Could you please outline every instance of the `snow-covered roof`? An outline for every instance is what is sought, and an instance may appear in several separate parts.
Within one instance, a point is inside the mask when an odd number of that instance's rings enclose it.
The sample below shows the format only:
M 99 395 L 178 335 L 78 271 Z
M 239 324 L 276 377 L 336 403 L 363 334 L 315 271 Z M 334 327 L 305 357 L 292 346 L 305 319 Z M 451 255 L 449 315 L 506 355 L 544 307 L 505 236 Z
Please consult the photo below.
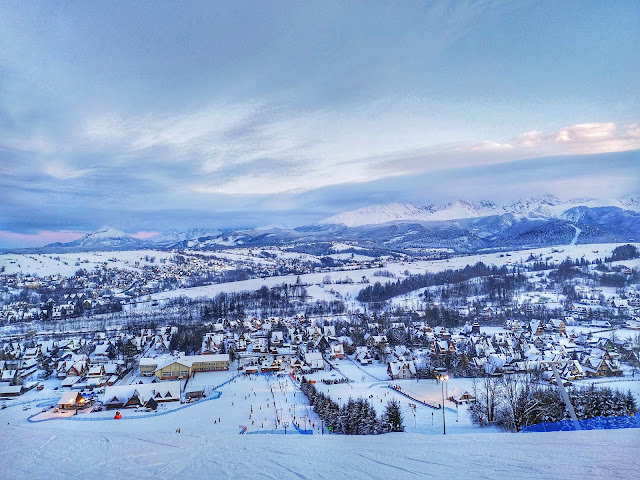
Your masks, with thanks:
M 58 405 L 66 405 L 75 404 L 81 396 L 78 392 L 64 392 L 58 402 Z
M 180 399 L 180 381 L 169 381 L 156 383 L 110 386 L 106 387 L 103 398 L 105 403 L 109 403 L 115 398 L 123 403 L 130 399 L 136 392 L 143 403 L 152 397 L 156 400 L 163 399 Z

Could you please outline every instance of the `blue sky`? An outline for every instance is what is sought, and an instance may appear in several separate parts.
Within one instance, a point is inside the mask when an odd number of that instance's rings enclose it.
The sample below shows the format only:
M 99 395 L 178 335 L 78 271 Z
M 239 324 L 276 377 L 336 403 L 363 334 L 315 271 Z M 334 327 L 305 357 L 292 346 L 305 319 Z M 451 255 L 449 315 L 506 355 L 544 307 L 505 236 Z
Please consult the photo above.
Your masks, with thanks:
M 457 198 L 503 200 L 544 193 L 571 196 L 616 196 L 640 191 L 640 94 L 640 4 L 636 1 L 594 2 L 551 1 L 371 2 L 220 1 L 216 2 L 3 2 L 0 6 L 0 247 L 32 246 L 72 238 L 105 224 L 133 233 L 192 227 L 216 228 L 272 224 L 299 225 L 371 203 L 402 201 L 426 204 Z

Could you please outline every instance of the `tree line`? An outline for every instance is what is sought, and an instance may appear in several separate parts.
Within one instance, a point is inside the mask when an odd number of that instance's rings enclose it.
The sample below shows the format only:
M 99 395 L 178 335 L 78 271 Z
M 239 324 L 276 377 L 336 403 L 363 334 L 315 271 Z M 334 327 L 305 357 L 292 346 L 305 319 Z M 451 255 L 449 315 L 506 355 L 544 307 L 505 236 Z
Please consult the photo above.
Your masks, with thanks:
M 323 420 L 324 424 L 331 432 L 349 435 L 364 435 L 379 434 L 404 431 L 403 421 L 399 403 L 394 400 L 388 402 L 382 415 L 378 416 L 373 406 L 368 400 L 361 398 L 355 400 L 351 398 L 341 407 L 327 395 L 317 390 L 314 384 L 308 382 L 304 376 L 301 382 L 301 390 L 305 395 L 317 415 Z
M 570 419 L 570 414 L 556 387 L 544 386 L 533 383 L 530 375 L 510 375 L 499 378 L 486 376 L 473 382 L 476 401 L 470 408 L 472 422 L 481 426 L 493 424 L 507 431 L 520 431 L 523 427 L 544 422 L 555 422 Z M 626 393 L 605 387 L 601 388 L 593 385 L 586 387 L 569 389 L 568 396 L 578 419 L 583 420 L 600 416 L 625 416 L 634 414 L 638 407 L 630 391 Z
M 356 299 L 361 302 L 383 302 L 397 296 L 402 295 L 421 288 L 439 285 L 449 285 L 457 283 L 464 282 L 473 278 L 493 276 L 505 276 L 512 272 L 505 266 L 498 267 L 494 266 L 488 266 L 481 262 L 479 262 L 472 266 L 467 266 L 462 269 L 449 269 L 442 272 L 434 273 L 427 272 L 423 274 L 419 274 L 411 275 L 404 279 L 393 282 L 388 282 L 383 285 L 379 282 L 368 286 L 361 290 Z

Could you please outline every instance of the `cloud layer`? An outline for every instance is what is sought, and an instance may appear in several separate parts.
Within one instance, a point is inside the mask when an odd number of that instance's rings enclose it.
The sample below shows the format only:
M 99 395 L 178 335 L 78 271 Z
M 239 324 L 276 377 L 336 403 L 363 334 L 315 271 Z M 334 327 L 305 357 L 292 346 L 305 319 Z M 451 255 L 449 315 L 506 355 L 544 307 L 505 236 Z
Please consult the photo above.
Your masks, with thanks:
M 295 225 L 333 214 L 348 206 L 410 198 L 419 203 L 437 200 L 437 196 L 474 194 L 486 172 L 510 172 L 509 182 L 528 194 L 563 189 L 598 192 L 604 190 L 585 178 L 582 186 L 564 175 L 563 156 L 575 167 L 583 161 L 593 178 L 601 178 L 610 194 L 635 188 L 620 180 L 627 165 L 608 159 L 598 171 L 589 155 L 640 150 L 637 84 L 640 68 L 637 52 L 639 3 L 622 0 L 614 6 L 594 2 L 579 8 L 559 2 L 513 2 L 491 1 L 373 3 L 367 1 L 306 3 L 234 1 L 206 3 L 92 4 L 29 2 L 16 6 L 0 5 L 0 218 L 5 244 L 32 241 L 13 232 L 50 238 L 51 232 L 81 232 L 107 224 L 134 233 L 168 228 L 246 226 L 276 223 Z M 524 169 L 529 158 L 556 158 L 536 179 Z M 496 195 L 495 189 L 486 185 L 484 199 Z

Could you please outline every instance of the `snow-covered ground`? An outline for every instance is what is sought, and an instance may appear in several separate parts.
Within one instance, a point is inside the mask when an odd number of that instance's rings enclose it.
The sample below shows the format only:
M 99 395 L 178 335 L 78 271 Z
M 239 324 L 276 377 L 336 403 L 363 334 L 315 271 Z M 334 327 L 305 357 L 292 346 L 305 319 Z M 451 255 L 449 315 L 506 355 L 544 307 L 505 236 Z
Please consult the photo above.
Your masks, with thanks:
M 110 267 L 136 270 L 135 262 L 139 262 L 139 266 L 159 264 L 160 259 L 170 259 L 175 253 L 157 250 L 137 250 L 129 251 L 91 252 L 55 254 L 0 254 L 0 265 L 4 266 L 6 274 L 19 273 L 31 273 L 43 276 L 58 274 L 71 277 L 79 268 L 91 269 L 106 262 Z M 401 278 L 406 270 L 410 273 L 438 272 L 450 268 L 455 269 L 481 262 L 498 266 L 523 262 L 532 255 L 544 260 L 559 262 L 567 258 L 584 258 L 588 260 L 610 256 L 613 250 L 618 244 L 581 244 L 555 247 L 547 247 L 499 253 L 469 255 L 440 260 L 393 262 L 386 264 L 382 270 L 387 270 Z M 349 276 L 355 281 L 366 275 L 372 281 L 384 281 L 385 277 L 374 277 L 373 273 L 382 269 L 363 269 L 303 275 L 300 277 L 307 283 L 320 283 L 327 274 L 335 280 Z M 265 264 L 274 263 L 269 259 L 260 257 L 250 253 L 250 249 L 237 248 L 222 251 L 210 252 L 195 252 L 199 255 L 213 256 L 230 260 L 243 261 Z M 282 251 L 281 249 L 261 248 L 282 258 L 296 258 L 312 261 L 317 257 L 311 255 Z M 618 262 L 632 267 L 640 265 L 640 259 Z M 352 254 L 336 254 L 335 258 L 350 257 Z M 145 260 L 145 256 L 155 258 L 155 263 Z M 280 279 L 275 283 L 282 283 L 286 277 L 273 277 Z M 362 260 L 371 258 L 363 255 Z M 188 296 L 200 296 L 196 293 Z M 640 244 L 633 244 L 639 248 Z
M 457 269 L 480 262 L 490 265 L 502 266 L 525 262 L 532 255 L 539 260 L 553 262 L 560 262 L 566 259 L 584 258 L 589 261 L 610 256 L 613 250 L 618 244 L 591 244 L 587 245 L 572 245 L 557 247 L 548 247 L 508 252 L 462 256 L 441 260 L 396 261 L 387 263 L 381 268 L 372 268 L 305 274 L 299 276 L 302 282 L 308 285 L 308 293 L 316 300 L 331 300 L 336 297 L 329 290 L 333 290 L 343 297 L 350 295 L 353 299 L 366 285 L 359 283 L 363 278 L 370 283 L 380 282 L 384 283 L 393 279 L 374 275 L 382 271 L 388 271 L 397 278 L 404 278 L 408 274 L 424 273 L 427 271 L 435 273 L 449 269 Z M 298 275 L 286 275 L 198 287 L 178 289 L 153 295 L 154 299 L 160 300 L 182 296 L 193 298 L 213 296 L 221 292 L 234 292 L 255 290 L 264 285 L 270 287 L 284 283 L 293 284 L 297 281 Z M 331 278 L 331 284 L 318 287 L 326 277 Z M 618 262 L 631 266 L 636 266 L 632 261 Z M 354 283 L 337 283 L 345 280 L 351 278 Z M 405 302 L 409 297 L 399 300 Z
M 140 266 L 155 264 L 148 261 L 144 257 L 155 257 L 156 263 L 163 259 L 170 259 L 174 254 L 169 252 L 157 250 L 136 250 L 134 251 L 93 252 L 73 253 L 29 254 L 6 254 L 0 255 L 0 266 L 5 266 L 5 273 L 10 274 L 16 273 L 35 274 L 41 277 L 58 274 L 66 277 L 73 276 L 79 268 L 91 271 L 95 266 L 102 266 L 105 262 L 109 268 L 116 268 L 132 270 L 140 270 L 134 263 L 138 262 Z
M 116 429 L 93 430 L 65 430 L 56 421 L 39 424 L 12 424 L 3 429 L 0 454 L 0 477 L 7 478 L 51 479 L 86 478 L 119 479 L 132 477 L 139 479 L 174 478 L 310 478 L 355 478 L 392 479 L 397 478 L 502 479 L 506 478 L 579 480 L 607 478 L 624 479 L 636 478 L 640 462 L 640 429 L 522 434 L 455 435 L 426 436 L 404 433 L 380 436 L 222 435 L 215 434 L 214 425 L 208 433 L 193 433 L 185 426 L 179 434 L 171 427 L 162 432 L 140 431 L 135 422 L 115 424 Z
M 118 423 L 135 422 L 138 431 L 159 432 L 180 427 L 199 434 L 209 433 L 232 434 L 239 432 L 239 425 L 246 426 L 248 433 L 279 429 L 284 422 L 298 422 L 301 428 L 315 426 L 317 435 L 320 422 L 295 382 L 286 374 L 268 376 L 260 375 L 238 375 L 234 366 L 231 371 L 198 373 L 188 381 L 187 390 L 203 389 L 208 397 L 187 406 L 175 402 L 163 403 L 157 413 L 137 412 L 131 409 L 123 410 L 124 421 L 113 421 L 113 411 L 81 413 L 79 417 L 109 419 L 104 421 L 83 421 L 76 419 L 55 421 L 62 429 L 108 431 L 119 431 Z M 473 378 L 451 378 L 444 386 L 435 380 L 389 380 L 385 364 L 375 363 L 366 367 L 348 359 L 330 361 L 334 369 L 321 370 L 305 377 L 315 382 L 318 390 L 329 395 L 336 403 L 343 404 L 350 398 L 367 398 L 381 415 L 389 400 L 395 399 L 399 402 L 407 431 L 429 435 L 440 435 L 443 430 L 442 410 L 414 402 L 421 401 L 437 407 L 442 403 L 442 395 L 452 391 L 457 386 L 468 391 L 473 392 Z M 16 400 L 6 400 L 7 409 L 0 410 L 0 423 L 5 418 L 12 423 L 26 423 L 29 416 L 34 415 L 33 421 L 53 416 L 42 414 L 41 410 L 55 404 L 65 389 L 53 389 L 61 383 L 56 378 L 44 382 L 44 390 L 38 391 L 32 390 Z M 448 434 L 495 433 L 497 429 L 475 427 L 471 422 L 466 404 L 458 406 L 445 399 L 445 421 Z M 589 385 L 594 381 L 610 388 L 633 393 L 640 404 L 640 382 L 633 377 L 576 381 L 575 385 Z M 325 384 L 323 380 L 338 380 L 348 378 L 348 383 Z M 401 391 L 414 399 L 408 398 L 389 386 L 399 386 Z
M 153 414 L 124 410 L 124 420 L 114 420 L 112 411 L 41 422 L 28 422 L 27 417 L 42 418 L 41 409 L 55 403 L 62 392 L 52 390 L 56 381 L 50 380 L 42 392 L 32 391 L 17 400 L 6 400 L 8 408 L 0 410 L 0 424 L 7 425 L 0 439 L 0 478 L 68 478 L 72 476 L 119 478 L 132 473 L 138 478 L 164 477 L 169 474 L 194 478 L 229 477 L 310 478 L 414 478 L 427 476 L 458 478 L 575 478 L 633 478 L 640 459 L 640 429 L 625 430 L 526 434 L 506 434 L 490 428 L 479 429 L 470 423 L 466 405 L 459 408 L 447 400 L 444 408 L 447 436 L 443 436 L 443 412 L 415 402 L 387 386 L 395 385 L 414 398 L 437 406 L 442 400 L 443 385 L 433 380 L 387 380 L 385 364 L 363 367 L 345 358 L 331 362 L 337 369 L 316 372 L 307 378 L 316 380 L 316 387 L 340 403 L 359 397 L 369 398 L 380 414 L 390 398 L 400 401 L 406 433 L 372 437 L 351 437 L 322 434 L 319 421 L 290 376 L 235 376 L 235 371 L 199 373 L 189 381 L 188 389 L 202 387 L 210 399 L 186 406 L 173 403 Z M 452 378 L 444 387 L 450 391 L 457 386 L 470 390 L 473 380 Z M 640 382 L 629 381 L 605 385 L 624 390 L 631 389 L 638 397 Z M 314 430 L 314 436 L 300 435 L 290 429 L 293 422 Z M 288 435 L 250 435 L 276 429 L 282 433 L 284 421 L 289 423 Z M 345 377 L 352 379 L 350 383 L 327 385 L 321 379 L 333 380 Z M 223 383 L 220 398 L 213 398 L 210 389 Z M 69 451 L 79 452 L 72 461 L 58 462 Z M 80 421 L 79 417 L 104 418 L 100 421 Z M 238 435 L 244 425 L 248 434 Z

